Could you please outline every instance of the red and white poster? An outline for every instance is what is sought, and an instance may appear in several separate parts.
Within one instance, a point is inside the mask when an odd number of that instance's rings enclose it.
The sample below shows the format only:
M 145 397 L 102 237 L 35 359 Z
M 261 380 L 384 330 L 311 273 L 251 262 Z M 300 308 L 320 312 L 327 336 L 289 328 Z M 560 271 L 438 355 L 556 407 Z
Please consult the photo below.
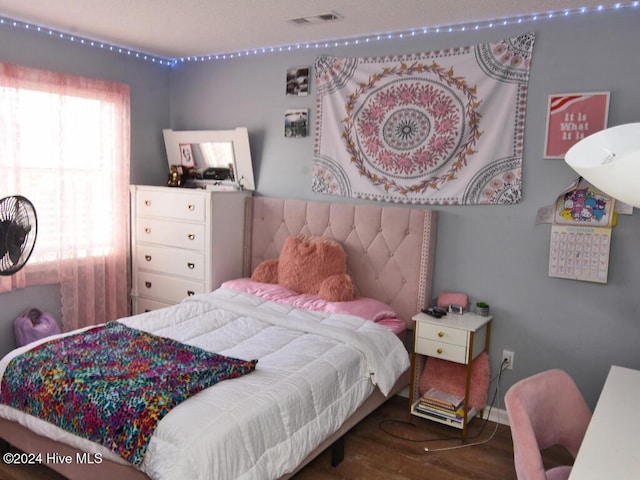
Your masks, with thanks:
M 563 159 L 566 152 L 576 143 L 586 137 L 607 127 L 610 92 L 593 92 L 591 93 L 574 93 L 549 95 L 544 157 L 549 158 Z

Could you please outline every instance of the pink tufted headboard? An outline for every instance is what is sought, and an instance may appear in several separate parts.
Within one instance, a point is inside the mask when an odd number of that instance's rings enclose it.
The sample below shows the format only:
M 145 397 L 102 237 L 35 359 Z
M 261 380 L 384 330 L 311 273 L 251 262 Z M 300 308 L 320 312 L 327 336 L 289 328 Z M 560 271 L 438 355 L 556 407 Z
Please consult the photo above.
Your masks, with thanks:
M 409 328 L 413 328 L 412 316 L 425 306 L 427 301 L 431 299 L 437 213 L 433 210 L 419 208 L 335 203 L 261 197 L 253 197 L 248 200 L 247 229 L 246 238 L 250 240 L 245 251 L 245 275 L 249 276 L 259 263 L 266 259 L 277 258 L 287 236 L 301 234 L 328 237 L 341 243 L 347 253 L 349 270 L 359 295 L 374 298 L 389 304 L 407 324 Z

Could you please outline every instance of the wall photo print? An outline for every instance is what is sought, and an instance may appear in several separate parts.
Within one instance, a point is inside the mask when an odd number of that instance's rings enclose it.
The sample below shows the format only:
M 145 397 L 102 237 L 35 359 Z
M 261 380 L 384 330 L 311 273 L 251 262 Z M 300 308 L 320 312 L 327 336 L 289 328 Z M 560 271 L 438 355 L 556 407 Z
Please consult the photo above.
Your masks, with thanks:
M 308 134 L 308 109 L 290 109 L 285 112 L 285 137 L 306 137 Z
M 563 159 L 567 151 L 580 140 L 592 134 L 607 128 L 610 92 L 591 92 L 589 93 L 574 93 L 549 95 L 548 104 L 544 157 L 552 159 Z
M 295 67 L 287 69 L 286 80 L 286 94 L 296 96 L 307 96 L 309 93 L 309 79 L 310 69 L 309 65 L 304 67 Z

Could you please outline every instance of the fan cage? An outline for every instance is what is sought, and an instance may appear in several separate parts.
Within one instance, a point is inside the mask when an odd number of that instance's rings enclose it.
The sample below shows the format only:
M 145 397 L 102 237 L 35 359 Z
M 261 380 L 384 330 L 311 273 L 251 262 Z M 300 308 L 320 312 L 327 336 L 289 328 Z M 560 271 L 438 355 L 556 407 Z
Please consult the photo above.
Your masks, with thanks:
M 17 195 L 0 199 L 0 275 L 11 275 L 19 271 L 27 262 L 33 250 L 37 233 L 37 217 L 34 205 L 25 197 Z

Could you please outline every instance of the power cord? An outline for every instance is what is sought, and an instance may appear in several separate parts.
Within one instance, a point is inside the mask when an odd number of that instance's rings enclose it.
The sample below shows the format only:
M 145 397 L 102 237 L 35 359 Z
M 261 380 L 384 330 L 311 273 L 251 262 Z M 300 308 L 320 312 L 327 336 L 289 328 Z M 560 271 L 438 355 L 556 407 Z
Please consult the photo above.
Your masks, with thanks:
M 490 384 L 496 381 L 496 387 L 488 410 L 486 418 L 478 432 L 472 436 L 467 438 L 467 440 L 479 437 L 482 433 L 489 420 L 490 415 L 500 391 L 500 382 L 502 374 L 509 364 L 506 358 L 502 363 L 499 372 L 490 380 Z M 459 441 L 460 437 L 448 437 L 421 439 L 410 439 L 391 433 L 382 426 L 386 423 L 404 424 L 412 427 L 416 427 L 412 422 L 393 420 L 388 419 L 380 422 L 379 427 L 384 433 L 398 439 L 411 442 L 417 442 L 422 443 L 440 441 L 455 440 Z M 435 452 L 452 450 L 485 444 L 494 438 L 500 423 L 496 422 L 494 429 L 490 436 L 482 441 L 471 443 L 467 443 L 460 445 L 431 449 L 427 447 L 424 448 L 425 452 Z

